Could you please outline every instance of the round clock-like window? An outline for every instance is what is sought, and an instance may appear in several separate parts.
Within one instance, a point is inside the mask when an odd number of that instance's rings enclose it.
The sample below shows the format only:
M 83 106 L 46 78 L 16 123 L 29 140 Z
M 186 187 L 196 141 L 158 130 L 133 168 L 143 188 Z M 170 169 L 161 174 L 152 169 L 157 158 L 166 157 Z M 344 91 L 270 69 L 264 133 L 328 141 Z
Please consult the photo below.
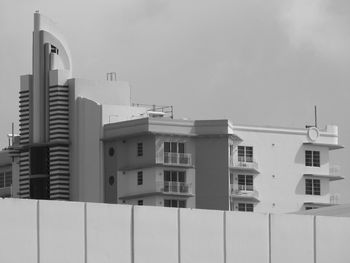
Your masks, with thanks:
M 307 132 L 307 134 L 308 138 L 312 141 L 316 141 L 319 136 L 319 132 L 318 128 L 314 127 L 310 127 Z
M 111 157 L 114 156 L 115 152 L 114 148 L 112 147 L 110 147 L 108 151 L 110 157 L 111 155 Z
M 109 184 L 112 186 L 114 184 L 115 180 L 114 176 L 110 176 L 109 179 Z

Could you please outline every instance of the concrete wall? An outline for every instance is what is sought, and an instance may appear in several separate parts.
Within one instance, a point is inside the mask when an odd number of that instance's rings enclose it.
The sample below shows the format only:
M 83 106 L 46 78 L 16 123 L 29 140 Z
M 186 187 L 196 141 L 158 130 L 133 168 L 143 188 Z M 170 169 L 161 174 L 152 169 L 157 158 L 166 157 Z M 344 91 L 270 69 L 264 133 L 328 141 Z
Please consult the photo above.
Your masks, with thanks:
M 196 140 L 196 160 L 195 164 L 196 170 L 196 207 L 206 209 L 214 209 L 229 210 L 229 181 L 228 142 L 228 137 L 213 137 L 209 139 L 206 137 L 198 137 Z
M 0 199 L 0 262 L 12 263 L 23 262 L 36 263 L 40 262 L 51 263 L 59 262 L 92 263 L 96 262 L 153 263 L 163 262 L 178 263 L 226 263 L 230 262 L 251 263 L 290 263 L 301 262 L 326 263 L 330 262 L 345 263 L 349 262 L 350 254 L 348 247 L 350 240 L 350 218 L 346 218 L 285 214 L 267 214 L 193 209 L 184 209 L 91 203 L 56 201 L 45 201 L 14 199 Z

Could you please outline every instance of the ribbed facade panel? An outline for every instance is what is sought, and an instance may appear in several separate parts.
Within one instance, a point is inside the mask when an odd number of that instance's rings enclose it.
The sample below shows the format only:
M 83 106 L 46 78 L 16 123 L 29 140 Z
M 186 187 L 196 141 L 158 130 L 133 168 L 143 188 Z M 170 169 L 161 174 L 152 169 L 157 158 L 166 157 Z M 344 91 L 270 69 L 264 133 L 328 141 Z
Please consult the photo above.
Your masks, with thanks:
M 27 151 L 22 151 L 21 153 L 20 151 L 20 156 L 19 160 L 20 164 L 19 179 L 19 185 L 20 197 L 23 198 L 30 198 L 30 190 L 29 171 L 29 152 Z
M 30 95 L 29 90 L 24 90 L 19 92 L 19 108 L 20 106 L 19 115 L 19 120 L 20 142 L 20 147 L 29 143 L 29 139 L 30 111 Z M 29 155 L 29 151 L 23 151 L 19 153 L 19 192 L 21 198 L 30 198 L 30 184 Z
M 19 101 L 20 113 L 20 119 L 19 123 L 20 129 L 19 127 L 20 133 L 20 143 L 21 145 L 28 144 L 29 142 L 29 133 L 30 113 L 29 109 L 30 107 L 30 101 L 29 103 L 30 97 L 29 90 L 22 90 L 24 91 L 20 91 Z
M 69 142 L 69 105 L 68 86 L 53 86 L 49 88 L 49 138 L 50 142 L 61 141 Z M 49 155 L 50 163 L 50 199 L 63 200 L 69 200 L 69 178 L 70 180 L 69 171 L 69 144 L 63 145 L 51 146 Z
M 69 200 L 69 145 L 65 146 L 56 146 L 50 147 L 50 199 L 63 200 Z

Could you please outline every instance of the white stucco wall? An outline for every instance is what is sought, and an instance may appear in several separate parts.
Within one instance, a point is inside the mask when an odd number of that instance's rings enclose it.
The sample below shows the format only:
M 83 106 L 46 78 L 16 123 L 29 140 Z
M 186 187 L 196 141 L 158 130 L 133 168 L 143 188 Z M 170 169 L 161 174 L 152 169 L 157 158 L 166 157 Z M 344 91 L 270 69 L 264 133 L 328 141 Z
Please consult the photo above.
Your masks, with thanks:
M 305 178 L 304 174 L 312 174 L 329 175 L 330 171 L 329 156 L 329 148 L 324 146 L 308 145 L 302 144 L 308 140 L 305 132 L 288 130 L 289 132 L 277 129 L 267 130 L 237 128 L 234 132 L 243 139 L 242 146 L 253 146 L 254 158 L 258 164 L 258 168 L 259 174 L 255 175 L 254 180 L 254 186 L 258 192 L 259 198 L 259 202 L 254 206 L 254 211 L 261 212 L 282 213 L 293 212 L 302 209 L 305 202 L 330 203 L 329 182 L 329 178 L 321 178 L 321 195 L 305 195 Z M 305 166 L 305 150 L 320 151 L 320 167 L 309 167 Z M 320 136 L 319 141 L 333 142 L 330 138 Z M 241 174 L 250 174 L 241 171 L 233 170 L 234 176 Z M 309 177 L 311 178 L 320 179 L 315 177 Z

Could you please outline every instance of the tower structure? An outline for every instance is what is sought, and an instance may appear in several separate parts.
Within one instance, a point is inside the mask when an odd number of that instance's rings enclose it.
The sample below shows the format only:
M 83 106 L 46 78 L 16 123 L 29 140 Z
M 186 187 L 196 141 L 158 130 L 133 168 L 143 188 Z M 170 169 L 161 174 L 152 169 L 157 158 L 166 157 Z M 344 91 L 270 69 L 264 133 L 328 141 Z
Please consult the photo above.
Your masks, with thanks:
M 19 192 L 18 196 L 22 198 L 68 200 L 103 202 L 103 149 L 101 140 L 103 135 L 103 125 L 111 120 L 115 121 L 126 120 L 140 116 L 145 113 L 145 108 L 131 106 L 130 89 L 128 82 L 119 81 L 115 78 L 105 81 L 94 81 L 72 78 L 72 60 L 68 46 L 63 36 L 52 21 L 36 11 L 34 15 L 32 74 L 21 76 L 20 97 L 20 115 Z
M 64 71 L 68 79 L 72 75 L 72 65 L 70 52 L 64 39 L 52 21 L 36 12 L 34 16 L 32 71 L 32 75 L 21 76 L 20 103 L 20 144 L 21 148 L 20 157 L 20 197 L 42 199 L 69 199 L 69 102 L 68 85 L 59 85 L 57 81 L 58 71 Z

